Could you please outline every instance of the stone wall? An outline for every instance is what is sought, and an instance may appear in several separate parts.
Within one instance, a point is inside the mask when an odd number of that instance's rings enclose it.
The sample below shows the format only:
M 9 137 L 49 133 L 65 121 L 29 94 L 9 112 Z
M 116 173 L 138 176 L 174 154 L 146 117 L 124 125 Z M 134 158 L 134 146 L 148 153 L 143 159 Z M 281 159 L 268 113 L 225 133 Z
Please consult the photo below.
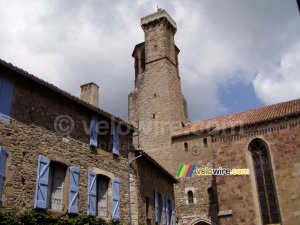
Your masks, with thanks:
M 174 138 L 172 142 L 172 146 L 174 157 L 173 156 L 174 164 L 174 171 L 178 171 L 180 165 L 195 165 L 196 167 L 191 177 L 178 177 L 180 183 L 175 186 L 176 204 L 177 202 L 176 208 L 178 217 L 180 218 L 179 223 L 182 224 L 191 224 L 196 218 L 204 218 L 208 221 L 218 223 L 218 204 L 216 192 L 216 178 L 210 175 L 198 175 L 196 172 L 197 169 L 206 168 L 204 167 L 214 168 L 213 150 L 211 138 L 207 133 L 200 135 L 193 135 L 182 137 Z M 193 203 L 188 203 L 188 191 L 193 191 Z M 209 198 L 208 189 L 213 188 L 214 194 L 213 199 Z M 204 145 L 204 139 L 208 141 Z
M 132 136 L 132 131 L 127 129 L 126 124 L 120 125 L 120 155 L 117 156 L 103 149 L 101 143 L 99 148 L 92 148 L 89 144 L 89 133 L 90 115 L 98 116 L 99 121 L 106 121 L 111 129 L 111 118 L 103 113 L 98 113 L 58 93 L 32 81 L 16 73 L 1 67 L 0 75 L 14 81 L 15 86 L 11 116 L 10 122 L 0 121 L 0 143 L 8 152 L 3 191 L 3 198 L 2 210 L 21 212 L 32 210 L 34 205 L 38 160 L 39 154 L 49 158 L 52 164 L 61 165 L 66 171 L 63 187 L 62 211 L 56 211 L 46 210 L 50 213 L 67 216 L 70 174 L 69 173 L 69 166 L 76 166 L 80 168 L 79 185 L 79 214 L 87 215 L 87 203 L 88 169 L 109 179 L 120 178 L 120 216 L 125 225 L 129 223 L 128 166 L 128 139 Z M 136 194 L 132 194 L 133 224 L 137 224 L 143 217 L 144 202 L 138 200 L 138 196 L 144 196 L 147 191 L 140 188 L 148 187 L 154 190 L 158 182 L 145 185 L 141 182 L 149 182 L 140 178 L 142 173 L 135 171 L 135 174 L 131 174 L 131 188 Z M 146 161 L 144 165 L 149 174 L 153 170 L 155 180 L 163 180 L 162 192 L 173 192 L 173 180 L 165 178 L 154 165 Z M 111 219 L 111 183 L 109 183 L 108 192 L 108 219 Z M 112 138 L 110 134 L 107 145 L 112 145 Z M 54 126 L 60 122 L 62 126 Z M 65 119 L 62 123 L 59 119 Z M 138 166 L 138 170 L 144 168 Z
M 137 180 L 139 180 L 139 189 L 144 191 L 139 193 L 138 198 L 139 211 L 140 215 L 138 220 L 139 224 L 145 224 L 149 225 L 152 224 L 154 225 L 155 223 L 154 191 L 156 190 L 159 194 L 167 197 L 170 201 L 175 199 L 173 183 L 169 181 L 171 179 L 160 170 L 152 168 L 154 167 L 144 158 L 142 157 L 137 159 L 135 164 L 132 168 L 133 173 L 137 176 Z M 171 223 L 171 204 L 169 204 L 169 211 L 170 225 Z M 149 204 L 149 208 L 146 210 L 146 197 L 148 198 Z M 162 205 L 160 201 L 160 213 L 162 216 Z M 159 224 L 162 224 L 163 219 L 161 215 Z
M 5 147 L 8 152 L 8 155 L 3 192 L 3 209 L 18 212 L 23 212 L 33 209 L 37 172 L 38 156 L 42 155 L 48 158 L 53 162 L 61 164 L 67 168 L 63 192 L 64 190 L 63 201 L 64 207 L 61 214 L 66 214 L 68 202 L 69 170 L 69 166 L 77 166 L 80 168 L 79 189 L 79 214 L 86 214 L 87 210 L 87 198 L 88 170 L 96 168 L 109 172 L 115 177 L 120 179 L 120 211 L 122 220 L 128 221 L 128 214 L 126 210 L 128 207 L 128 201 L 126 193 L 128 193 L 127 172 L 127 140 L 131 133 L 129 131 L 127 135 L 120 136 L 120 156 L 115 156 L 110 152 L 105 151 L 99 148 L 95 149 L 91 148 L 89 144 L 89 125 L 90 115 L 94 113 L 86 109 L 54 92 L 19 77 L 15 82 L 15 89 L 11 117 L 11 121 L 7 123 L 0 120 L 0 145 Z M 67 116 L 74 121 L 74 128 L 69 134 L 63 135 L 56 131 L 54 124 L 57 117 L 62 115 Z M 111 218 L 111 208 L 109 208 L 108 217 Z M 104 119 L 104 116 L 99 115 L 99 120 Z M 110 117 L 105 119 L 110 121 Z
M 220 217 L 220 224 L 261 224 L 260 206 L 259 203 L 252 157 L 249 150 L 249 145 L 252 140 L 257 139 L 264 141 L 267 145 L 272 166 L 274 182 L 277 193 L 277 199 L 283 225 L 288 225 L 300 220 L 300 212 L 299 189 L 300 175 L 299 171 L 300 167 L 300 140 L 299 129 L 300 121 L 298 117 L 294 119 L 284 120 L 246 128 L 236 131 L 227 132 L 213 138 L 213 145 L 215 157 L 215 165 L 225 168 L 250 168 L 250 176 L 217 176 L 217 188 L 220 212 L 224 212 L 232 210 L 232 215 Z

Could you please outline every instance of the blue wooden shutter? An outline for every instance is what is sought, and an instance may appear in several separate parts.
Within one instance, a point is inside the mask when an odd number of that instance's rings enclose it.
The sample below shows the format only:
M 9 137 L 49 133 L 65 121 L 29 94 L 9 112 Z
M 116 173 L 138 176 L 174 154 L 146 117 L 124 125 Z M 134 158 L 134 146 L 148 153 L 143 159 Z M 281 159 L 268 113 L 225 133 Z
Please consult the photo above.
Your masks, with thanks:
M 115 127 L 114 125 L 113 130 L 113 154 L 119 155 L 119 133 L 116 125 Z
M 120 186 L 120 182 L 118 178 L 114 178 L 113 180 L 112 178 L 112 218 L 115 219 L 120 219 L 120 197 L 119 192 Z
M 158 224 L 159 218 L 159 207 L 158 198 L 158 194 L 156 190 L 154 193 L 155 197 L 154 195 L 155 199 L 155 222 L 157 222 Z
M 91 116 L 90 125 L 90 145 L 96 147 L 98 147 L 98 118 L 94 116 Z
M 172 200 L 172 225 L 176 225 L 176 215 L 175 206 L 175 202 L 176 201 Z
M 78 206 L 79 188 L 79 174 L 80 170 L 79 167 L 71 166 L 70 169 L 70 178 L 69 195 L 69 199 L 68 212 L 72 214 L 78 214 Z
M 162 196 L 162 206 L 163 216 L 162 214 L 163 218 L 163 225 L 166 225 L 166 200 L 165 196 Z
M 5 121 L 9 121 L 10 119 L 11 109 L 13 97 L 14 87 L 14 83 L 3 78 L 0 78 L 0 119 L 4 120 Z
M 168 200 L 166 196 L 166 206 L 165 204 L 166 212 L 166 224 L 169 225 L 169 209 Z
M 34 208 L 46 209 L 47 207 L 47 200 L 49 181 L 49 173 L 50 161 L 49 159 L 45 157 L 40 155 L 39 157 L 38 164 L 37 175 L 36 184 L 35 199 L 34 204 Z
M 96 216 L 96 205 L 97 207 L 96 191 L 96 173 L 92 172 L 94 171 L 89 170 L 88 173 L 88 204 L 87 215 L 90 216 Z
M 8 153 L 7 152 L 4 148 L 5 147 L 0 147 L 0 206 L 2 203 L 2 193 L 4 182 L 5 176 L 6 162 Z

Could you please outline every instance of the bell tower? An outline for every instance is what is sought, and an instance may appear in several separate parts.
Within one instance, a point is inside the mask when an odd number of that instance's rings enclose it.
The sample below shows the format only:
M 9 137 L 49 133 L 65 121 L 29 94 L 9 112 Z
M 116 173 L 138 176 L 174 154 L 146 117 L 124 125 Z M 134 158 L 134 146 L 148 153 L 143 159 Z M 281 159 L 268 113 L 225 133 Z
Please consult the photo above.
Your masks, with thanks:
M 184 124 L 188 122 L 187 103 L 181 91 L 181 86 L 178 65 L 178 57 L 179 50 L 174 42 L 174 36 L 177 30 L 176 23 L 165 10 L 160 10 L 141 19 L 141 25 L 144 32 L 145 42 L 136 45 L 132 54 L 134 59 L 135 71 L 135 89 L 130 93 L 128 98 L 129 122 L 138 127 L 140 131 L 139 137 L 133 142 L 150 155 L 162 165 L 171 171 L 173 167 L 173 159 L 171 145 L 171 138 L 174 131 L 181 129 Z

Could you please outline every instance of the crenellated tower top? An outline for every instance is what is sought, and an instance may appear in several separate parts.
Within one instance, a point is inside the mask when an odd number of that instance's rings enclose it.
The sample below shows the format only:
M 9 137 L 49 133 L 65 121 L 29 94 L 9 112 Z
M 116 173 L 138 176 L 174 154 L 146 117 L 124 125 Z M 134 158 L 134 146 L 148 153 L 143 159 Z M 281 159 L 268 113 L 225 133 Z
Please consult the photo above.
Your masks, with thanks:
M 151 27 L 155 26 L 158 24 L 163 23 L 167 25 L 174 31 L 174 35 L 176 33 L 177 27 L 176 23 L 171 17 L 165 10 L 160 10 L 158 11 L 142 18 L 141 19 L 141 25 L 144 31 L 148 28 Z

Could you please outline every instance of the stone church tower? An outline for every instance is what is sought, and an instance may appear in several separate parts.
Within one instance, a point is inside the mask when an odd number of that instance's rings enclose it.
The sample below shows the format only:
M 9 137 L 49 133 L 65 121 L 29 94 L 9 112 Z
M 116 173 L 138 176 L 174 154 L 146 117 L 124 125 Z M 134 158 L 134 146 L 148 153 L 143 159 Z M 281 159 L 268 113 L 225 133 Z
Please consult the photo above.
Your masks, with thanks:
M 145 35 L 145 42 L 136 45 L 132 54 L 135 62 L 135 88 L 129 95 L 129 122 L 138 127 L 140 131 L 139 137 L 134 140 L 136 147 L 137 145 L 149 154 L 170 171 L 173 169 L 173 157 L 171 147 L 171 137 L 174 131 L 181 129 L 184 124 L 188 122 L 187 103 L 181 91 L 181 87 L 178 64 L 178 57 L 179 50 L 174 42 L 174 37 L 177 27 L 175 22 L 165 10 L 160 10 L 141 19 L 141 25 Z

